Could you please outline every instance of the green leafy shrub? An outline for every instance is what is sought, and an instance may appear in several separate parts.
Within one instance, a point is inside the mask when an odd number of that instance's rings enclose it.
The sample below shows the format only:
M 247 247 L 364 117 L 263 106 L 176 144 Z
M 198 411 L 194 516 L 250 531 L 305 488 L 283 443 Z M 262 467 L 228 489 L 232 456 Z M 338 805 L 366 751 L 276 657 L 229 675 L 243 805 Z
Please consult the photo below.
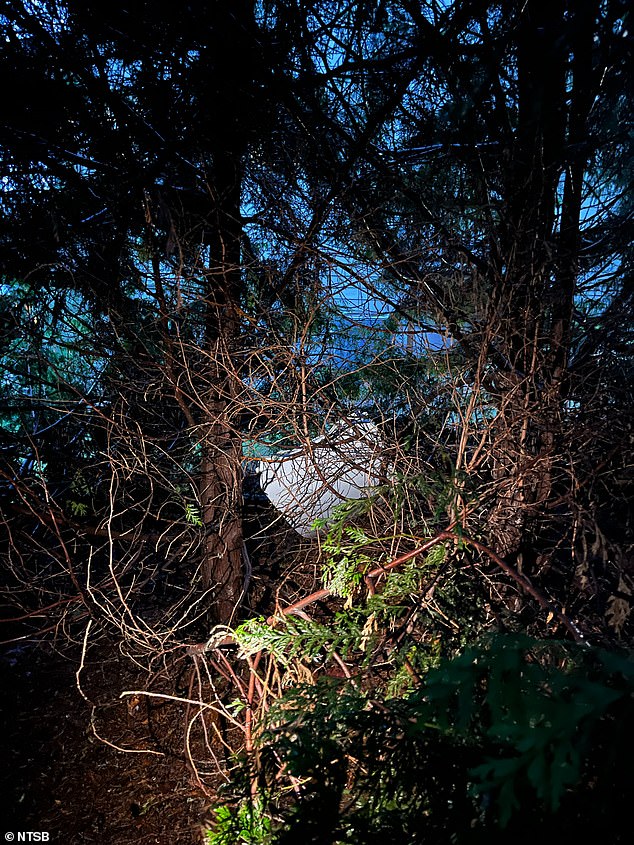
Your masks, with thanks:
M 215 819 L 210 829 L 205 834 L 206 845 L 265 845 L 270 841 L 271 825 L 270 819 L 264 814 L 261 801 L 254 801 L 245 799 L 238 804 L 237 808 L 233 809 L 227 806 L 220 806 L 214 810 Z
M 631 755 L 634 751 L 634 664 L 627 656 L 550 641 L 537 641 L 523 637 L 493 636 L 428 672 L 422 685 L 401 697 L 378 696 L 376 690 L 368 693 L 348 681 L 324 677 L 314 684 L 297 685 L 272 705 L 259 738 L 255 771 L 266 803 L 259 809 L 274 821 L 259 838 L 234 841 L 273 843 L 340 843 L 366 845 L 392 840 L 413 843 L 532 841 L 542 828 L 579 835 L 588 829 L 603 833 L 605 842 L 624 842 L 626 797 Z

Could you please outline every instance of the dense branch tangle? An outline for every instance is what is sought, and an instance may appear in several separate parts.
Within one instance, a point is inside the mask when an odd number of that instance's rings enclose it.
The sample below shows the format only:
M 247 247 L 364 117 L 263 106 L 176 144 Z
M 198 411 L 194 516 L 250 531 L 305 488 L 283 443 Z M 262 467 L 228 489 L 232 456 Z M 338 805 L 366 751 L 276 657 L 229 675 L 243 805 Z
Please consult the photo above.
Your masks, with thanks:
M 381 695 L 407 695 L 433 663 L 491 629 L 629 643 L 631 592 L 628 431 L 631 408 L 631 208 L 627 199 L 628 52 L 623 2 L 462 3 L 218 2 L 168 8 L 160 20 L 72 1 L 64 4 L 9 4 L 13 18 L 1 17 L 4 75 L 19 74 L 28 87 L 3 117 L 1 345 L 1 428 L 2 590 L 12 622 L 7 638 L 53 634 L 85 649 L 105 634 L 142 666 L 187 667 L 191 732 L 202 730 L 209 756 L 256 741 L 254 721 L 289 684 L 330 674 L 359 685 L 369 657 L 377 657 L 367 679 Z M 259 495 L 252 462 L 286 449 L 312 450 L 315 438 L 360 415 L 380 428 L 385 474 L 369 497 L 343 509 L 312 543 L 299 539 Z M 225 646 L 208 653 L 197 649 L 218 623 L 262 637 L 279 652 L 241 659 Z M 404 559 L 449 524 L 453 525 L 444 558 Z M 257 622 L 291 606 L 304 613 L 278 629 Z M 248 718 L 228 706 L 236 691 Z M 288 657 L 294 637 L 306 650 Z

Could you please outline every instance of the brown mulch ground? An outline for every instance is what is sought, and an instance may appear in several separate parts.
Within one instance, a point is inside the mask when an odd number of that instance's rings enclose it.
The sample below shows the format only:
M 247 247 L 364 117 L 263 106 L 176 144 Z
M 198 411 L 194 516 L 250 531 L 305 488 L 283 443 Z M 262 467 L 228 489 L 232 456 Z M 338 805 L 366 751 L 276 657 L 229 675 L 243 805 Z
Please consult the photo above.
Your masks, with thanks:
M 209 752 L 215 736 L 210 723 L 205 736 L 198 718 L 190 735 L 190 749 L 206 789 L 202 789 L 185 753 L 185 733 L 193 713 L 186 705 L 145 696 L 120 699 L 123 690 L 144 690 L 200 700 L 209 692 L 189 683 L 205 675 L 193 673 L 191 659 L 177 660 L 152 676 L 120 654 L 121 642 L 100 640 L 89 647 L 81 675 L 82 696 L 77 685 L 76 674 L 81 654 L 81 642 L 70 650 L 66 639 L 63 654 L 51 647 L 10 640 L 11 626 L 0 627 L 0 689 L 0 843 L 8 832 L 26 831 L 48 832 L 50 843 L 114 845 L 203 845 L 205 828 L 213 816 L 214 790 L 224 779 L 219 770 L 228 764 L 221 741 Z M 251 613 L 266 615 L 274 610 L 281 593 L 285 605 L 319 588 L 315 567 L 294 533 L 277 524 L 274 536 L 267 538 L 255 531 L 251 549 L 254 564 L 249 593 Z M 131 750 L 160 754 L 122 752 L 107 743 Z M 226 735 L 230 746 L 234 748 L 234 737 Z
M 118 699 L 121 690 L 143 688 L 141 673 L 111 650 L 88 658 L 81 684 L 97 707 L 93 720 L 101 737 L 125 748 L 160 750 L 161 754 L 124 753 L 97 739 L 91 727 L 92 708 L 81 696 L 76 685 L 77 664 L 53 651 L 15 644 L 3 647 L 0 657 L 0 685 L 2 765 L 0 827 L 0 841 L 10 832 L 27 831 L 48 832 L 50 843 L 117 845 L 140 843 L 161 845 L 199 845 L 203 842 L 203 829 L 210 802 L 199 787 L 186 763 L 183 744 L 184 708 L 173 703 Z

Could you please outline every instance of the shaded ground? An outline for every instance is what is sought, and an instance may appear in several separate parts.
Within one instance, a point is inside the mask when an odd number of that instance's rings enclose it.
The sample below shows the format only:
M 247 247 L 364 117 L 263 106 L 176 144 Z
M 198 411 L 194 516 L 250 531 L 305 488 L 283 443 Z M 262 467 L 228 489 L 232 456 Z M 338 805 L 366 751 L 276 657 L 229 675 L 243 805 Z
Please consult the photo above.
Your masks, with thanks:
M 138 700 L 119 701 L 119 692 L 138 679 L 113 652 L 89 660 L 85 674 L 86 690 L 97 706 L 94 722 L 101 736 L 123 747 L 160 751 L 161 755 L 119 752 L 96 738 L 91 727 L 92 708 L 81 696 L 75 684 L 76 665 L 57 654 L 16 645 L 3 647 L 0 657 L 0 704 L 2 708 L 2 757 L 0 841 L 7 831 L 48 831 L 52 843 L 102 843 L 108 845 L 143 843 L 162 845 L 200 845 L 209 801 L 198 787 L 184 760 L 182 733 L 185 713 L 180 705 L 161 702 L 152 707 Z
M 49 647 L 29 645 L 20 640 L 0 646 L 0 843 L 6 832 L 31 831 L 48 832 L 50 843 L 116 845 L 203 845 L 205 824 L 210 820 L 214 789 L 223 779 L 218 770 L 228 765 L 218 735 L 232 743 L 207 710 L 205 728 L 193 709 L 177 702 L 143 696 L 120 699 L 123 690 L 139 690 L 206 701 L 210 699 L 203 668 L 194 666 L 190 657 L 161 664 L 153 677 L 120 654 L 121 640 L 107 644 L 104 638 L 89 647 L 81 675 L 82 697 L 75 678 L 81 655 L 81 641 L 71 649 L 65 640 L 65 656 Z M 306 549 L 292 550 L 297 536 L 276 521 L 273 537 L 260 533 L 270 520 L 268 511 L 250 527 L 248 547 L 254 563 L 250 579 L 248 600 L 251 613 L 271 613 L 281 593 L 286 605 L 318 587 L 315 566 L 305 566 Z M 23 628 L 16 633 L 3 623 L 0 627 L 0 641 L 25 633 Z M 196 769 L 188 763 L 185 744 L 187 726 L 192 724 L 190 750 Z M 125 753 L 109 744 L 144 753 Z M 229 701 L 236 698 L 235 688 L 228 688 Z M 205 790 L 197 780 L 195 771 L 204 779 Z M 156 598 L 147 596 L 150 607 Z

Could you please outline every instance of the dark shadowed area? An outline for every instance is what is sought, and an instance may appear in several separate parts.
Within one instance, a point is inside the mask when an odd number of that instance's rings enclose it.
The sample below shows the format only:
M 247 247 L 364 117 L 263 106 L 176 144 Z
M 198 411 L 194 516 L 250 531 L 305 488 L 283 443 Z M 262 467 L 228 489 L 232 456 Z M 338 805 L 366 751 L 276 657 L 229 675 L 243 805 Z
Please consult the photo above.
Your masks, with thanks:
M 76 665 L 58 653 L 15 644 L 3 647 L 0 662 L 0 698 L 2 713 L 2 831 L 48 831 L 51 842 L 78 843 L 142 843 L 198 845 L 201 841 L 207 803 L 186 765 L 183 745 L 184 707 L 170 703 L 147 704 L 136 699 L 119 700 L 119 691 L 132 686 L 147 674 L 124 671 L 116 654 L 103 651 L 98 658 L 89 659 L 84 676 L 85 692 L 96 705 L 95 710 L 82 698 L 75 683 Z M 157 753 L 123 753 L 96 738 L 91 721 L 106 741 L 129 749 L 148 749 Z

